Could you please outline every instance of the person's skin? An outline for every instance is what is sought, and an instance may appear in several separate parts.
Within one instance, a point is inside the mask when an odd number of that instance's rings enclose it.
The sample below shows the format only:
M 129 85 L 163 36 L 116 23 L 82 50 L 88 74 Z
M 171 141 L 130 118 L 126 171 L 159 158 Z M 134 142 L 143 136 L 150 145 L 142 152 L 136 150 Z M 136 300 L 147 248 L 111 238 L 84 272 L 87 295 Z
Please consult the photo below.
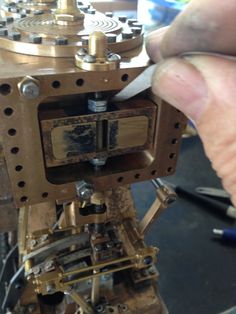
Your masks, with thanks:
M 190 119 L 194 121 L 204 145 L 206 153 L 218 175 L 222 179 L 224 187 L 231 195 L 233 203 L 236 207 L 236 59 L 227 57 L 226 55 L 236 56 L 236 42 L 235 38 L 236 28 L 236 0 L 223 1 L 217 0 L 192 0 L 183 13 L 179 15 L 168 30 L 158 30 L 150 34 L 147 43 L 147 50 L 151 59 L 155 62 L 160 62 L 154 75 L 152 88 L 153 92 L 186 114 Z M 197 51 L 206 53 L 200 54 L 189 53 Z M 216 53 L 221 55 L 210 55 Z

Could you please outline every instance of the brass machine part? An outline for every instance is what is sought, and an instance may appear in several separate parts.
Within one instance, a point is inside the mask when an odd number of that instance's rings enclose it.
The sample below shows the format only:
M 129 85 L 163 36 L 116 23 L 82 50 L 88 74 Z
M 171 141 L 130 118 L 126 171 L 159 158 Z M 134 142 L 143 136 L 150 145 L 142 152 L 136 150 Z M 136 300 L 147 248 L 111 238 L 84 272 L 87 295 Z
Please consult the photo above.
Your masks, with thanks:
M 25 263 L 25 275 L 35 287 L 35 294 L 50 295 L 57 291 L 70 296 L 84 312 L 93 313 L 85 297 L 91 295 L 94 305 L 105 290 L 98 284 L 103 275 L 124 275 L 123 282 L 118 285 L 113 280 L 106 296 L 114 313 L 123 313 L 119 306 L 121 301 L 129 306 L 126 314 L 161 313 L 160 300 L 154 287 L 157 276 L 154 265 L 157 249 L 145 246 L 142 231 L 146 231 L 156 212 L 139 226 L 127 186 L 122 185 L 172 174 L 175 169 L 181 135 L 186 121 L 181 113 L 147 91 L 123 103 L 114 103 L 111 98 L 138 76 L 150 63 L 143 46 L 143 27 L 133 21 L 109 17 L 91 10 L 82 17 L 77 9 L 72 20 L 68 19 L 70 2 L 59 2 L 56 14 L 43 14 L 12 21 L 1 29 L 0 42 L 0 128 L 3 151 L 15 206 L 20 207 L 19 243 L 20 253 L 20 262 Z M 83 180 L 91 185 L 96 192 L 87 199 L 79 198 L 77 187 L 79 182 Z M 96 93 L 107 103 L 106 111 L 100 113 L 90 109 L 88 102 L 97 102 Z M 101 167 L 94 167 L 90 162 L 103 157 L 107 162 Z M 84 289 L 83 284 L 92 279 L 92 290 Z M 149 300 L 150 304 L 138 301 L 141 291 L 143 292 L 142 300 Z M 106 65 L 109 57 L 112 63 L 112 67 Z M 117 52 L 122 59 L 115 61 Z M 96 244 L 102 245 L 97 253 Z M 133 283 L 127 291 L 129 280 Z M 80 60 L 79 67 L 74 64 Z M 107 54 L 106 47 L 112 52 Z
M 141 221 L 139 225 L 139 230 L 142 235 L 144 235 L 149 230 L 152 225 L 156 220 L 168 206 L 170 206 L 177 199 L 177 195 L 171 187 L 164 185 L 160 179 L 155 179 L 157 180 L 152 180 L 152 181 L 154 185 L 157 189 L 156 193 L 157 193 L 156 199 L 155 200 Z
M 61 25 L 79 25 L 83 24 L 84 18 L 84 13 L 81 12 L 77 5 L 77 1 L 75 0 L 58 0 L 57 8 L 53 13 L 55 21 L 56 24 Z
M 99 31 L 105 33 L 108 37 L 108 48 L 114 53 L 120 53 L 132 50 L 140 46 L 143 40 L 143 32 L 141 23 L 137 28 L 128 21 L 121 21 L 117 18 L 112 18 L 107 16 L 92 9 L 88 10 L 84 14 L 76 5 L 75 0 L 59 0 L 56 9 L 53 14 L 41 14 L 13 20 L 8 19 L 8 22 L 5 27 L 0 36 L 0 48 L 19 53 L 39 56 L 58 57 L 74 57 L 77 53 L 79 48 L 88 48 L 88 36 L 93 32 Z M 96 41 L 99 36 L 95 36 L 93 40 L 96 46 Z M 93 46 L 92 51 L 98 49 Z M 114 59 L 112 64 L 117 63 Z
M 89 37 L 88 50 L 84 50 L 81 55 L 81 53 L 77 53 L 75 57 L 75 62 L 76 66 L 84 70 L 91 71 L 111 71 L 117 69 L 119 66 L 121 58 L 118 54 L 113 54 L 108 52 L 108 38 L 103 32 L 99 31 L 94 31 Z
M 50 11 L 57 8 L 57 1 L 55 0 L 51 0 L 23 1 L 19 1 L 5 0 L 0 9 L 0 16 L 8 21 L 13 20 L 21 19 L 26 17 L 39 15 L 52 12 Z

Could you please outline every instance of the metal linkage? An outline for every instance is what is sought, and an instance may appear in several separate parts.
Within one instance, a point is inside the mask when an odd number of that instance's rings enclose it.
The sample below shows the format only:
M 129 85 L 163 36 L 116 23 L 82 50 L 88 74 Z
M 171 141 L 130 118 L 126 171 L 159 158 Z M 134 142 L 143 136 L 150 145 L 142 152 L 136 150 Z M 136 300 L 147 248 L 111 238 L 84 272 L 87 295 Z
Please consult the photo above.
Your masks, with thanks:
M 166 208 L 171 204 L 176 201 L 177 197 L 177 196 L 173 189 L 167 186 L 159 179 L 152 180 L 153 184 L 157 190 L 157 194 L 156 198 L 154 202 L 140 223 L 139 228 L 139 230 L 141 234 L 145 234 L 149 229 L 154 222 L 160 215 L 164 210 Z

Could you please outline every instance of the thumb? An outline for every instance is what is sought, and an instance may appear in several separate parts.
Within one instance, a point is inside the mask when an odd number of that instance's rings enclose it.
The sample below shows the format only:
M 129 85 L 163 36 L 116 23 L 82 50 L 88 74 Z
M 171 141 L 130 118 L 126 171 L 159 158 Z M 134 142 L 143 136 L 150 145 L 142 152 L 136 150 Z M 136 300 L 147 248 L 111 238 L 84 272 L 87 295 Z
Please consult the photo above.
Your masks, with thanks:
M 236 106 L 236 91 L 235 87 L 236 79 L 236 62 L 227 58 L 212 56 L 204 56 L 196 55 L 184 59 L 174 58 L 163 62 L 158 66 L 153 78 L 153 92 L 177 108 L 194 121 L 204 145 L 206 153 L 218 175 L 222 178 L 225 189 L 231 194 L 234 205 L 236 205 Z

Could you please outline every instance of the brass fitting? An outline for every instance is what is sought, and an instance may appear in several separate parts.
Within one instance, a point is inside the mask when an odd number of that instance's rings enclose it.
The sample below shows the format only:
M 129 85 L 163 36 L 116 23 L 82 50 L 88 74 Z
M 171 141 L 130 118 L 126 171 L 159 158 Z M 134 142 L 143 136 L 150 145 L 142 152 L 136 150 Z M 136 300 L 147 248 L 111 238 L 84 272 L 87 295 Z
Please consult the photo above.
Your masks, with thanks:
M 108 43 L 107 36 L 103 32 L 99 31 L 94 31 L 89 37 L 88 50 L 84 48 L 80 49 L 77 53 L 75 57 L 75 62 L 76 66 L 84 70 L 93 71 L 105 71 L 114 70 L 118 68 L 121 60 L 120 56 L 109 51 L 108 50 Z
M 83 24 L 84 18 L 84 14 L 80 11 L 78 7 L 77 8 L 76 0 L 58 0 L 57 7 L 57 8 L 54 13 L 54 19 L 56 24 L 62 25 L 66 25 Z

